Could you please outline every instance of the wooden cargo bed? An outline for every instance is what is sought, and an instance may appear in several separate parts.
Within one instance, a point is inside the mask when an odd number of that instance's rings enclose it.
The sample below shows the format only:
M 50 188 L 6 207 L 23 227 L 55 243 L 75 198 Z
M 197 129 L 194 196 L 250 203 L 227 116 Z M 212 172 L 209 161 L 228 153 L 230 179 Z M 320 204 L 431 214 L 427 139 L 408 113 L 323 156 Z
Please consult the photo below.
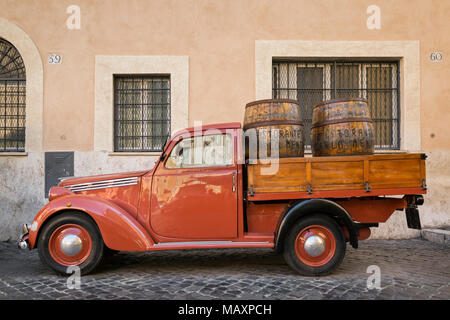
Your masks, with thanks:
M 252 201 L 305 198 L 336 198 L 358 196 L 400 195 L 407 194 L 426 194 L 425 154 L 413 153 L 415 154 L 381 154 L 358 156 L 317 157 L 293 158 L 283 158 L 275 160 L 263 160 L 249 161 L 247 167 L 247 200 Z

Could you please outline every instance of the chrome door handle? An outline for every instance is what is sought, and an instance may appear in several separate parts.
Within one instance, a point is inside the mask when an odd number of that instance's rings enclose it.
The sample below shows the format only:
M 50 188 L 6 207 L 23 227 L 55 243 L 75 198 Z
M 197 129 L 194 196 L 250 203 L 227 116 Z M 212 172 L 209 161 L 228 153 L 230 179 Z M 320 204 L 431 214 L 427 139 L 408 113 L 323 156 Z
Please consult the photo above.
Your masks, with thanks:
M 235 180 L 235 174 L 234 172 L 232 176 L 233 181 L 233 185 L 232 190 L 234 193 L 236 189 Z

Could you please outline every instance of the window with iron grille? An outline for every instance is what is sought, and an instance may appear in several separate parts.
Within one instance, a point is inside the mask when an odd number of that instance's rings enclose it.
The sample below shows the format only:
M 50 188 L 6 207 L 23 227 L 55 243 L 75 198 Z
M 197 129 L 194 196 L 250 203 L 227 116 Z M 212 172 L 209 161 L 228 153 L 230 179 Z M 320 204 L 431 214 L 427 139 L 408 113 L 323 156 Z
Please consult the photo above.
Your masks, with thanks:
M 367 99 L 374 125 L 375 149 L 382 150 L 400 149 L 400 109 L 399 66 L 398 61 L 354 61 L 342 60 L 320 61 L 291 61 L 273 60 L 273 98 L 285 98 L 298 100 L 303 112 L 306 146 L 310 148 L 310 134 L 313 107 L 323 101 L 338 98 L 350 98 L 357 97 Z
M 171 116 L 170 93 L 170 76 L 142 75 L 114 75 L 114 151 L 119 152 L 154 152 L 162 151 L 165 142 L 170 133 L 170 120 Z
M 19 52 L 12 44 L 5 40 L 0 38 L 0 152 L 21 152 L 25 151 L 25 118 L 26 96 L 26 78 L 24 62 Z

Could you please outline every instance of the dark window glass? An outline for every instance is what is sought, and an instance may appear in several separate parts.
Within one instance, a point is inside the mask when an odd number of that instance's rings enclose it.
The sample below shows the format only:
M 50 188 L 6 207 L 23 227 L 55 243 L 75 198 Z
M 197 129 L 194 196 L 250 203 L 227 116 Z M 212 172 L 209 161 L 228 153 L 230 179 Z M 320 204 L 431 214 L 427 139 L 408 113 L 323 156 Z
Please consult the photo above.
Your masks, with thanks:
M 25 126 L 26 92 L 26 78 L 24 62 L 19 52 L 12 44 L 5 40 L 0 39 L 0 152 L 21 152 L 25 151 Z
M 400 149 L 400 110 L 399 63 L 395 61 L 351 61 L 345 60 L 323 61 L 281 61 L 273 60 L 273 98 L 279 98 L 296 99 L 303 108 L 303 120 L 305 124 L 305 137 L 307 148 L 310 148 L 310 139 L 309 135 L 311 126 L 313 106 L 325 100 L 340 98 L 352 98 L 357 97 L 367 99 L 371 112 L 371 116 L 374 122 L 374 129 L 376 149 Z

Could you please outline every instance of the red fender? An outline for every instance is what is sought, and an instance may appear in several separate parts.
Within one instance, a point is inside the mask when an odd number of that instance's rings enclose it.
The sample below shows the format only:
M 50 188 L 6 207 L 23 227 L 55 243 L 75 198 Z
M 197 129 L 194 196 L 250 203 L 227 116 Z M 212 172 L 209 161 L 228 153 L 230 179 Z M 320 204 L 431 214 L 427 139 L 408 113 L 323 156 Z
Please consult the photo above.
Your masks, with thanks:
M 51 218 L 53 215 L 62 211 L 80 211 L 89 215 L 96 223 L 99 229 L 105 244 L 110 249 L 122 251 L 147 251 L 153 246 L 154 242 L 148 233 L 144 228 L 135 218 L 122 208 L 112 202 L 96 196 L 76 194 L 70 192 L 51 201 L 38 212 L 34 219 L 29 232 L 29 248 L 34 249 L 38 234 L 40 229 L 47 219 Z

